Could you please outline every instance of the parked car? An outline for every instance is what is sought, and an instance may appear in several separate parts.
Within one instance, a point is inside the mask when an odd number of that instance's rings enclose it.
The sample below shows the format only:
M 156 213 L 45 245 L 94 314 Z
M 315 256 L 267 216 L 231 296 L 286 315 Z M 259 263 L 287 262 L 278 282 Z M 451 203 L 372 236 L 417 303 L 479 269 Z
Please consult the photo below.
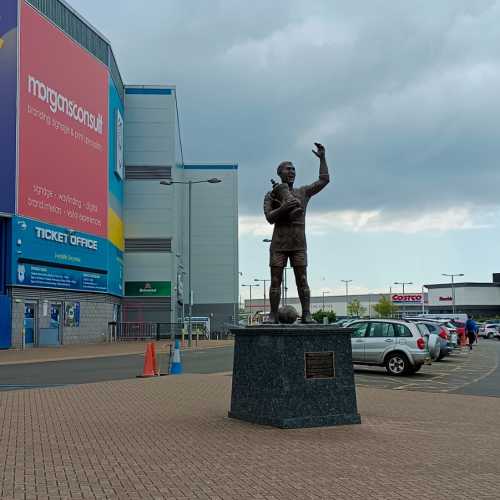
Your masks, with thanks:
M 444 319 L 424 318 L 418 317 L 413 318 L 406 318 L 407 320 L 414 321 L 424 321 L 428 323 L 433 323 L 441 326 L 445 328 L 448 334 L 448 340 L 451 346 L 454 348 L 458 347 L 459 344 L 458 339 L 458 335 L 457 330 L 454 324 L 450 320 Z
M 465 341 L 466 333 L 465 322 L 459 320 L 453 319 L 452 318 L 449 322 L 455 327 L 457 335 L 461 339 L 461 343 Z
M 449 330 L 443 325 L 435 322 L 429 321 L 422 321 L 417 323 L 417 325 L 421 331 L 422 334 L 427 335 L 434 334 L 438 336 L 440 341 L 440 350 L 438 356 L 433 358 L 434 361 L 438 361 L 449 355 L 453 350 L 453 346 L 451 345 L 450 336 Z
M 479 328 L 478 336 L 485 338 L 491 338 L 496 337 L 500 339 L 500 321 L 489 321 L 491 322 L 486 322 L 482 324 Z
M 339 320 L 332 325 L 337 326 L 342 328 L 345 328 L 349 326 L 349 324 L 350 324 L 358 319 L 359 318 L 346 318 Z
M 354 330 L 351 335 L 352 356 L 354 364 L 359 364 L 385 366 L 388 373 L 397 376 L 414 374 L 421 368 L 423 364 L 431 362 L 431 356 L 435 356 L 439 349 L 439 341 L 436 335 L 432 334 L 425 338 L 414 323 L 402 320 L 368 320 L 356 320 L 348 326 Z

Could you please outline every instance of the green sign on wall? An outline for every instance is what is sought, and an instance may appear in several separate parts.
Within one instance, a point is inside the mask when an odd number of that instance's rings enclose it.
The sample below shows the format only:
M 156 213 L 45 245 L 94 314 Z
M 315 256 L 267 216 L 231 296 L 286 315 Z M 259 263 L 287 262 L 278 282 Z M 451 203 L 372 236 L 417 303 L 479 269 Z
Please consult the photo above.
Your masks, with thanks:
M 171 297 L 171 281 L 148 281 L 144 282 L 132 281 L 130 282 L 125 282 L 125 296 L 146 297 Z

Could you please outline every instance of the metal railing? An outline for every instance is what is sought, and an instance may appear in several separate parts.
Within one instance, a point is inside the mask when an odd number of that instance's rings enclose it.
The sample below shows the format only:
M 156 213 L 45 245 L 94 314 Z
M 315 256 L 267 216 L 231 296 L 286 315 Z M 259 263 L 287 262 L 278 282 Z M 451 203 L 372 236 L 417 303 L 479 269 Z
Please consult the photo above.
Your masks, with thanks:
M 183 330 L 183 325 L 178 323 L 135 322 L 110 322 L 108 325 L 108 341 L 112 342 L 119 341 L 125 341 L 164 340 L 169 339 L 173 341 L 177 338 L 182 339 L 183 335 L 187 339 L 187 330 Z M 193 339 L 197 340 L 224 340 L 232 337 L 228 330 L 207 333 L 203 331 L 193 330 Z

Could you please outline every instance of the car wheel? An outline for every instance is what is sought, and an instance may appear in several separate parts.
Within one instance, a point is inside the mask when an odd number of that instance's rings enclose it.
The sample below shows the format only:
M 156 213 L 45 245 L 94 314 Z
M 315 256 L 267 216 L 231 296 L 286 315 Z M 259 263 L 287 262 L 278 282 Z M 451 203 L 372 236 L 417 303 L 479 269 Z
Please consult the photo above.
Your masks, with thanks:
M 492 337 L 492 333 L 488 333 L 486 336 L 487 339 L 491 339 Z
M 396 352 L 388 356 L 385 363 L 386 369 L 389 374 L 395 376 L 400 376 L 408 373 L 410 366 L 408 359 L 403 353 Z

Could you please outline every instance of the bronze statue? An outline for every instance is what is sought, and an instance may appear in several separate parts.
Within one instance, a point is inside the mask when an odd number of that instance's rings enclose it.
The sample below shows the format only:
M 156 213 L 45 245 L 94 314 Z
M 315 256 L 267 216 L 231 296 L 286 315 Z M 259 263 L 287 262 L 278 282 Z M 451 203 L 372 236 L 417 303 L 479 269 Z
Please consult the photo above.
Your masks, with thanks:
M 266 194 L 264 201 L 264 211 L 267 221 L 275 226 L 270 247 L 271 284 L 269 292 L 270 308 L 269 323 L 279 323 L 278 312 L 281 296 L 281 286 L 283 275 L 283 270 L 289 259 L 294 271 L 296 283 L 302 309 L 301 323 L 314 323 L 310 311 L 310 291 L 307 280 L 307 247 L 305 233 L 305 218 L 306 208 L 310 198 L 324 188 L 329 182 L 329 174 L 325 156 L 325 149 L 323 145 L 315 143 L 316 149 L 312 151 L 320 159 L 319 179 L 311 184 L 294 189 L 293 185 L 295 178 L 295 168 L 291 161 L 284 161 L 277 167 L 277 173 L 283 184 L 279 184 L 272 181 L 274 189 Z

